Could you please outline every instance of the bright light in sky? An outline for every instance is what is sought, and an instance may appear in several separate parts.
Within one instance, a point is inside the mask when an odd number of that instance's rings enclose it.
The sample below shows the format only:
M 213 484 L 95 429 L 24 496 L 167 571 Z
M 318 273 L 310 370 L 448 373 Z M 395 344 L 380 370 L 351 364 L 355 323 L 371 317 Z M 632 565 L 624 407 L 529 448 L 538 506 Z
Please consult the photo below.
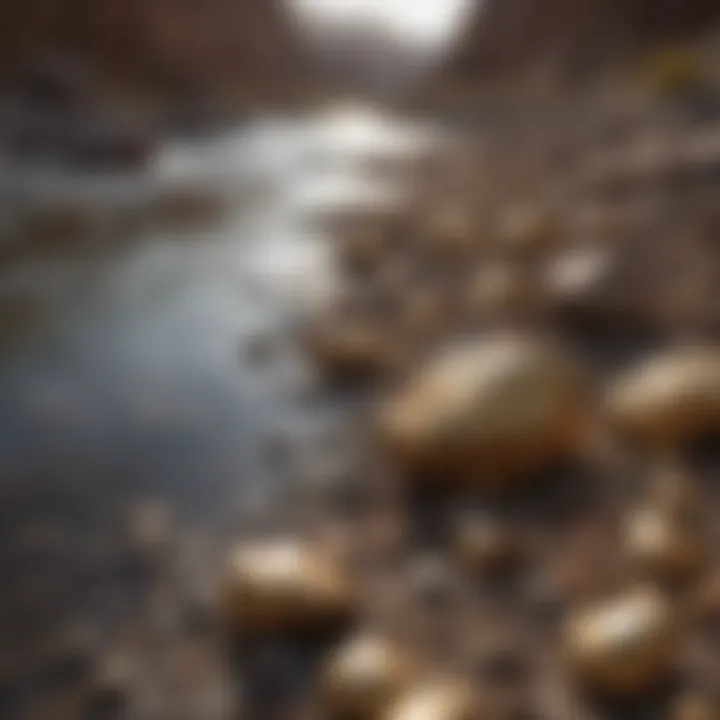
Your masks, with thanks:
M 306 11 L 308 17 L 345 24 L 361 20 L 377 20 L 389 29 L 409 38 L 425 43 L 436 43 L 445 40 L 460 23 L 464 12 L 468 11 L 475 4 L 474 0 L 291 0 L 291 4 L 302 11 Z

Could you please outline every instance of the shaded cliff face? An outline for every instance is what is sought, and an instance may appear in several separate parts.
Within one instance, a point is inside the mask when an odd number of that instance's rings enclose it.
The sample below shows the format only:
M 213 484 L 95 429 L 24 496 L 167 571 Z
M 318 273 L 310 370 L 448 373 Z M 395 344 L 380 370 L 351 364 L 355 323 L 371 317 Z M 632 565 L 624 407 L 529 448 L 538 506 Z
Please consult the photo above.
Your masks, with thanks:
M 265 87 L 289 82 L 298 68 L 297 51 L 289 18 L 281 0 L 24 0 L 19 3 L 4 2 L 5 11 L 0 22 L 0 82 L 11 79 L 25 63 L 48 52 L 66 54 L 86 62 L 94 69 L 132 84 L 153 87 L 169 92 L 209 92 L 242 84 Z
M 536 64 L 554 63 L 560 68 L 568 70 L 587 69 L 619 53 L 630 51 L 647 42 L 686 35 L 706 30 L 709 23 L 720 20 L 720 4 L 714 0 L 484 0 L 480 0 L 476 13 L 448 66 L 449 74 L 457 76 L 493 75 L 522 71 Z

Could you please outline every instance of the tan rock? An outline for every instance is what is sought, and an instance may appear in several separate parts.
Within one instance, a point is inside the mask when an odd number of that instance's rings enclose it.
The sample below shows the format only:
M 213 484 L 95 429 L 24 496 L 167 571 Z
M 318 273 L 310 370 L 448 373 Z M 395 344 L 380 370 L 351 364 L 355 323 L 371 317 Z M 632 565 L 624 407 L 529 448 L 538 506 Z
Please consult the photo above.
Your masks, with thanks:
M 387 709 L 408 681 L 412 671 L 410 658 L 395 645 L 385 638 L 375 635 L 360 635 L 341 647 L 329 658 L 323 679 L 323 694 L 331 711 L 341 717 L 365 718 L 374 719 Z
M 536 282 L 520 269 L 508 263 L 497 263 L 483 266 L 472 279 L 465 294 L 465 303 L 469 316 L 492 320 L 519 316 L 538 309 L 542 302 L 542 293 Z
M 392 707 L 384 720 L 474 720 L 476 707 L 475 697 L 470 686 L 462 681 L 452 680 L 439 680 L 415 687 L 409 691 Z
M 702 567 L 705 556 L 704 550 L 697 533 L 693 529 L 656 508 L 649 507 L 634 512 L 626 519 L 624 531 L 624 550 L 630 562 L 642 572 L 657 580 L 679 581 L 696 575 Z
M 338 240 L 338 260 L 341 270 L 349 274 L 361 274 L 373 272 L 382 263 L 384 241 L 381 232 L 367 232 L 353 235 Z
M 339 563 L 322 550 L 293 539 L 281 539 L 271 541 L 244 544 L 232 551 L 221 589 L 221 608 L 232 628 L 240 632 L 287 631 L 311 630 L 334 623 L 352 614 L 356 597 L 353 583 Z
M 427 233 L 425 244 L 431 255 L 443 259 L 464 259 L 470 257 L 478 245 L 471 213 L 464 207 L 451 204 L 440 207 L 428 220 Z
M 585 246 L 566 251 L 554 257 L 546 268 L 544 281 L 549 296 L 557 305 L 586 306 L 596 309 L 603 302 L 612 305 L 612 298 L 603 297 L 613 269 L 613 258 L 608 248 L 596 246 Z
M 387 332 L 380 321 L 375 319 L 337 318 L 330 317 L 321 321 L 311 330 L 309 338 L 310 353 L 319 366 L 329 377 L 346 378 L 372 375 L 395 369 L 402 361 L 402 349 L 399 345 L 399 339 Z
M 572 669 L 588 688 L 601 694 L 626 695 L 642 693 L 666 677 L 671 671 L 676 658 L 678 639 L 678 625 L 671 606 L 663 596 L 653 589 L 640 588 L 572 614 L 565 627 L 565 641 L 567 656 Z
M 455 532 L 456 550 L 461 560 L 469 569 L 482 571 L 490 570 L 504 566 L 516 559 L 521 551 L 519 539 L 514 529 L 502 521 L 486 513 L 470 513 L 459 518 Z
M 558 217 L 550 208 L 542 204 L 529 204 L 511 208 L 500 218 L 500 237 L 504 247 L 511 252 L 523 255 L 543 255 L 558 245 L 561 239 L 561 230 Z
M 658 445 L 673 445 L 720 429 L 720 348 L 709 346 L 687 346 L 677 348 L 649 359 L 620 377 L 609 387 L 607 404 L 609 412 L 621 428 L 643 442 Z
M 588 407 L 582 373 L 577 364 L 556 345 L 529 336 L 500 334 L 482 341 L 464 344 L 446 350 L 381 409 L 378 420 L 380 435 L 391 453 L 412 472 L 428 473 L 442 472 L 445 478 L 474 481 L 487 486 L 503 482 L 512 477 L 536 471 L 546 465 L 575 453 L 583 440 L 588 420 Z
M 670 715 L 670 720 L 718 720 L 720 717 L 720 706 L 710 695 L 697 691 L 690 691 L 681 695 L 673 705 Z

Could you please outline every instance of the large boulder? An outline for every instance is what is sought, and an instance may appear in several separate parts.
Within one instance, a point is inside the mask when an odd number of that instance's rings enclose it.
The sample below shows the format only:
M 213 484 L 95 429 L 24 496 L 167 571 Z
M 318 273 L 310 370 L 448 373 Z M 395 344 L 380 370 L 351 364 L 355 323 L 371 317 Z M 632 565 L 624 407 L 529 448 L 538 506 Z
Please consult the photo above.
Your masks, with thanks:
M 587 429 L 590 413 L 583 372 L 574 359 L 554 343 L 525 335 L 499 334 L 482 340 L 447 349 L 382 408 L 379 414 L 379 428 L 382 439 L 393 455 L 414 474 L 440 476 L 447 480 L 468 480 L 484 486 L 501 484 L 514 477 L 531 473 L 578 452 Z
M 614 55 L 633 51 L 652 42 L 705 32 L 710 24 L 720 19 L 720 6 L 712 0 L 555 0 L 486 0 L 480 3 L 448 65 L 448 75 L 474 78 L 527 71 L 553 62 L 558 69 L 572 72 L 593 67 Z

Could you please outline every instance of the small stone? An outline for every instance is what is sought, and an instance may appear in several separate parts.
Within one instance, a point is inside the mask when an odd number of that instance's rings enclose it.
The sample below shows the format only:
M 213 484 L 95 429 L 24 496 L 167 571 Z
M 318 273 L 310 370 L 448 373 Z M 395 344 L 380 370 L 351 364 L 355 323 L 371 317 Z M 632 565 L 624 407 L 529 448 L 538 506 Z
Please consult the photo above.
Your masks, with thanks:
M 413 595 L 419 599 L 422 605 L 435 608 L 445 605 L 451 601 L 456 587 L 455 579 L 450 564 L 440 555 L 425 555 L 415 560 L 410 569 L 410 584 Z
M 519 557 L 520 549 L 517 534 L 508 525 L 486 513 L 469 513 L 460 518 L 456 528 L 455 538 L 458 555 L 464 564 L 473 571 L 487 571 L 505 567 Z
M 387 715 L 385 720 L 476 720 L 477 702 L 472 689 L 467 683 L 457 680 L 437 680 L 412 688 L 394 704 Z
M 720 430 L 720 349 L 713 347 L 683 346 L 650 358 L 615 380 L 608 390 L 607 407 L 612 418 L 633 437 L 644 443 L 661 446 L 675 445 Z
M 701 622 L 720 628 L 720 571 L 716 570 L 710 573 L 708 577 L 704 579 L 697 591 L 694 603 L 694 612 Z
M 523 682 L 529 674 L 530 670 L 528 659 L 518 641 L 506 640 L 494 643 L 489 647 L 480 650 L 474 659 L 473 664 L 481 680 L 490 683 L 493 687 L 508 686 L 516 686 Z
M 431 254 L 439 259 L 456 260 L 470 257 L 477 245 L 471 213 L 463 207 L 452 205 L 440 207 L 428 221 L 426 244 Z
M 652 498 L 659 511 L 663 513 L 669 518 L 682 523 L 698 523 L 701 506 L 701 500 L 693 477 L 683 469 L 672 464 L 668 464 L 661 467 L 652 479 Z
M 131 510 L 127 530 L 130 549 L 148 559 L 157 559 L 170 549 L 172 543 L 174 530 L 174 520 L 172 508 L 166 502 L 149 500 L 141 503 Z
M 241 632 L 305 631 L 331 625 L 352 615 L 356 600 L 355 588 L 344 569 L 329 553 L 292 539 L 243 544 L 232 552 L 221 590 L 221 607 L 231 627 Z
M 355 234 L 340 240 L 338 248 L 338 262 L 342 271 L 350 275 L 366 275 L 375 271 L 381 264 L 383 256 L 383 238 L 380 232 L 367 232 L 362 234 Z
M 400 322 L 403 333 L 412 340 L 424 340 L 435 337 L 446 328 L 451 314 L 449 300 L 446 295 L 439 291 L 415 289 L 408 292 L 403 303 Z
M 512 318 L 536 311 L 542 302 L 542 294 L 530 277 L 520 269 L 507 263 L 495 263 L 481 268 L 471 281 L 464 298 L 467 312 L 470 317 L 491 320 Z
M 512 252 L 525 256 L 531 256 L 542 255 L 556 246 L 561 238 L 561 228 L 556 214 L 547 206 L 540 204 L 514 207 L 500 219 L 500 237 L 505 247 Z
M 554 344 L 520 335 L 500 335 L 447 349 L 380 409 L 378 420 L 380 438 L 395 459 L 413 473 L 442 475 L 445 480 L 469 481 L 486 487 L 501 486 L 511 479 L 532 473 L 576 454 L 585 439 L 589 420 L 589 411 L 582 372 L 574 360 Z
M 324 694 L 328 707 L 339 716 L 372 719 L 379 717 L 397 696 L 407 682 L 411 673 L 411 663 L 407 655 L 386 638 L 370 634 L 353 638 L 349 643 L 338 650 L 329 658 L 324 675 Z
M 572 614 L 567 622 L 565 634 L 566 651 L 571 668 L 588 688 L 600 694 L 619 695 L 632 695 L 641 694 L 669 676 L 676 660 L 678 645 L 678 624 L 668 601 L 656 591 L 648 588 L 640 588 Z
M 346 319 L 339 319 L 316 327 L 310 338 L 311 352 L 315 360 L 324 372 L 332 378 L 347 379 L 370 376 L 394 369 L 402 361 L 402 353 L 396 341 L 381 326 L 377 321 Z
M 580 320 L 619 319 L 627 312 L 627 303 L 622 302 L 623 298 L 618 296 L 617 288 L 611 287 L 616 268 L 609 248 L 596 246 L 585 246 L 571 249 L 553 258 L 545 268 L 543 282 L 549 301 L 561 312 L 572 315 Z
M 710 697 L 706 693 L 690 691 L 681 695 L 674 704 L 670 714 L 670 720 L 718 720 L 720 717 L 720 706 Z
M 691 578 L 699 572 L 703 565 L 704 555 L 702 544 L 691 529 L 654 508 L 645 508 L 631 514 L 626 520 L 624 536 L 624 547 L 626 555 L 632 564 L 642 572 L 657 580 L 677 581 Z

